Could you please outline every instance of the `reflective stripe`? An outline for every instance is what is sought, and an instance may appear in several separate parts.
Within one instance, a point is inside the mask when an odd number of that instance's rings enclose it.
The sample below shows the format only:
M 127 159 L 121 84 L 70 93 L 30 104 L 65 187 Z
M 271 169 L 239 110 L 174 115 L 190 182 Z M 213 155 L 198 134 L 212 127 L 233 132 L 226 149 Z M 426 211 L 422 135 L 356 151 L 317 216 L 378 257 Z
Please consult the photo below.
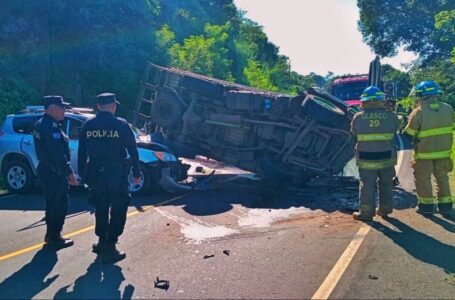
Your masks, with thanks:
M 418 202 L 418 203 L 425 204 L 433 204 L 433 199 L 435 198 L 431 197 L 423 197 L 417 196 Z
M 420 138 L 424 138 L 433 136 L 444 135 L 452 135 L 453 133 L 453 127 L 444 127 L 442 128 L 437 128 L 433 129 L 423 130 L 417 133 L 417 137 Z
M 438 203 L 444 204 L 445 203 L 452 203 L 452 197 L 450 196 L 446 197 L 438 197 Z
M 390 134 L 359 134 L 357 137 L 358 141 L 364 142 L 367 141 L 386 141 L 393 140 L 394 134 L 392 133 Z
M 396 160 L 394 159 L 390 160 L 382 161 L 373 161 L 373 162 L 361 160 L 357 160 L 357 165 L 359 169 L 377 170 L 384 169 L 388 167 L 392 167 L 396 164 Z
M 451 156 L 452 151 L 450 150 L 446 151 L 435 152 L 419 153 L 414 153 L 414 159 L 418 160 L 419 159 L 436 159 L 447 158 Z
M 408 126 L 405 130 L 405 132 L 411 136 L 416 136 L 418 132 L 416 131 L 418 130 L 415 130 L 409 127 Z

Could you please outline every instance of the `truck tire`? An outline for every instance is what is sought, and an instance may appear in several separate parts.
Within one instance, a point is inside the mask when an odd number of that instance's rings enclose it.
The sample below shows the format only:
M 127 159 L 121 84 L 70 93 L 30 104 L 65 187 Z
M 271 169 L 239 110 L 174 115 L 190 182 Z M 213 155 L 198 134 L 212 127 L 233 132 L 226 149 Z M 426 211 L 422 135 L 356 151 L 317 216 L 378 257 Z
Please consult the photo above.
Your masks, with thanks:
M 338 127 L 343 124 L 346 118 L 346 114 L 337 106 L 330 102 L 318 96 L 312 95 L 308 95 L 303 102 L 301 111 L 304 115 L 316 120 L 320 124 L 329 126 Z
M 182 105 L 176 97 L 172 95 L 165 93 L 160 93 L 155 101 L 152 106 L 152 112 L 151 110 L 152 118 L 152 122 L 161 127 L 166 128 L 172 128 L 181 123 L 183 113 L 183 109 Z
M 32 189 L 34 180 L 34 176 L 29 163 L 19 160 L 15 160 L 7 163 L 3 170 L 3 176 L 5 183 L 7 189 L 12 193 L 26 193 Z

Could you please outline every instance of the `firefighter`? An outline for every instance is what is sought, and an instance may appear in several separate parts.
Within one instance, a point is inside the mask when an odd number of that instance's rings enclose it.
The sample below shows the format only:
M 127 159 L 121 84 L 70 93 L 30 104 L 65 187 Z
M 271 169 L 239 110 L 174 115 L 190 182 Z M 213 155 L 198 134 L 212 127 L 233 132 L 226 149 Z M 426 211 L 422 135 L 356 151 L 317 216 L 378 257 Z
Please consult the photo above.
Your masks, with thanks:
M 409 121 L 404 133 L 412 138 L 414 149 L 413 164 L 418 202 L 416 210 L 419 214 L 430 215 L 434 212 L 434 200 L 432 186 L 432 174 L 436 180 L 437 206 L 439 213 L 446 217 L 450 214 L 453 204 L 450 188 L 448 174 L 453 168 L 451 157 L 451 153 L 453 140 L 453 108 L 449 105 L 439 101 L 438 96 L 441 92 L 437 84 L 432 81 L 423 81 L 416 85 L 415 90 L 415 96 L 419 105 L 412 112 L 409 117 Z
M 33 133 L 36 153 L 39 161 L 37 172 L 39 180 L 42 186 L 46 202 L 45 216 L 47 229 L 45 237 L 46 246 L 50 249 L 57 250 L 74 245 L 73 240 L 61 237 L 61 233 L 68 210 L 69 192 L 69 185 L 76 186 L 78 182 L 70 163 L 71 162 L 68 141 L 67 137 L 61 123 L 64 119 L 65 109 L 70 108 L 70 104 L 63 101 L 62 96 L 45 96 L 43 99 L 45 111 L 43 117 L 38 120 L 34 126 Z
M 134 135 L 126 120 L 119 118 L 115 116 L 118 103 L 114 94 L 104 93 L 97 96 L 99 112 L 96 117 L 87 121 L 82 127 L 78 153 L 78 169 L 84 181 L 90 188 L 89 197 L 96 208 L 95 217 L 96 221 L 95 232 L 100 240 L 92 246 L 92 251 L 102 255 L 103 263 L 116 262 L 125 258 L 126 254 L 115 247 L 119 237 L 123 232 L 126 219 L 127 209 L 131 199 L 128 180 L 129 168 L 127 161 L 127 152 L 131 158 L 134 185 L 139 185 L 141 175 L 138 152 Z
M 393 195 L 393 179 L 396 175 L 394 166 L 396 165 L 396 152 L 393 141 L 396 132 L 399 126 L 399 122 L 396 114 L 385 107 L 384 94 L 380 89 L 374 86 L 370 86 L 362 93 L 361 98 L 363 111 L 356 114 L 353 119 L 351 126 L 351 131 L 357 138 L 356 152 L 357 164 L 359 169 L 360 183 L 359 195 L 360 203 L 360 207 L 359 212 L 353 212 L 353 218 L 357 220 L 367 221 L 371 221 L 376 213 L 383 217 L 387 217 L 393 210 L 392 193 Z M 379 207 L 375 211 L 376 190 L 378 186 L 379 193 Z

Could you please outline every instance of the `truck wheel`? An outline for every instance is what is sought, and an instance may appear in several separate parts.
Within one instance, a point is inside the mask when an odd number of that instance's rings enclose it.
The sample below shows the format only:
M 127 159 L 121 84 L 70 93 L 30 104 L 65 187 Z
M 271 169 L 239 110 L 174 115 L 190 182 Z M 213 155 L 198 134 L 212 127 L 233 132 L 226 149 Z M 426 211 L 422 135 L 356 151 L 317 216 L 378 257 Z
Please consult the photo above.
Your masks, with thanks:
M 151 177 L 145 165 L 141 163 L 140 165 L 141 173 L 141 179 L 139 185 L 135 186 L 133 183 L 133 178 L 132 167 L 130 167 L 130 170 L 128 178 L 129 186 L 130 193 L 134 196 L 141 195 L 143 195 L 147 193 L 150 187 L 151 181 Z
M 155 101 L 152 106 L 152 122 L 164 128 L 173 128 L 181 122 L 183 113 L 183 109 L 181 104 L 178 99 L 173 96 L 169 94 L 164 93 L 160 93 Z
M 316 120 L 319 123 L 325 125 L 337 127 L 344 123 L 346 116 L 344 112 L 338 107 L 332 103 L 318 96 L 312 95 L 308 95 L 303 102 L 301 111 L 304 115 Z
M 30 191 L 33 185 L 34 177 L 31 169 L 29 163 L 18 160 L 8 162 L 3 171 L 3 175 L 6 187 L 10 192 L 15 193 L 24 193 Z

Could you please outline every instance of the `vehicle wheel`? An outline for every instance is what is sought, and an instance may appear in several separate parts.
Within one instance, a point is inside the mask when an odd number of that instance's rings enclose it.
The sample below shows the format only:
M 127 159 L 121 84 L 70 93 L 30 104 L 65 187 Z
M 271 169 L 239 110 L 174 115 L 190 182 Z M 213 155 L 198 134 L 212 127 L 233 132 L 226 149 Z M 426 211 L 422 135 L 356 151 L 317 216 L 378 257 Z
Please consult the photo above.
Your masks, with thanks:
M 141 179 L 139 185 L 135 186 L 134 187 L 133 180 L 133 176 L 132 167 L 130 167 L 129 176 L 128 174 L 129 189 L 131 194 L 135 196 L 138 195 L 143 195 L 147 193 L 150 187 L 151 181 L 151 177 L 145 165 L 141 163 L 140 167 L 141 171 Z
M 338 107 L 332 103 L 318 96 L 312 95 L 308 95 L 302 104 L 302 110 L 301 110 L 303 114 L 310 117 L 314 119 L 319 123 L 325 125 L 336 127 L 338 127 L 344 123 L 346 119 L 345 113 Z
M 179 100 L 175 97 L 169 94 L 164 93 L 160 93 L 154 103 L 152 107 L 152 122 L 158 125 L 165 128 L 172 128 L 181 123 L 182 119 L 183 112 L 183 108 Z
M 17 161 L 12 161 L 7 164 L 3 171 L 3 175 L 6 187 L 10 192 L 15 193 L 24 193 L 29 191 L 33 187 L 34 176 L 29 164 L 19 160 L 15 160 Z

